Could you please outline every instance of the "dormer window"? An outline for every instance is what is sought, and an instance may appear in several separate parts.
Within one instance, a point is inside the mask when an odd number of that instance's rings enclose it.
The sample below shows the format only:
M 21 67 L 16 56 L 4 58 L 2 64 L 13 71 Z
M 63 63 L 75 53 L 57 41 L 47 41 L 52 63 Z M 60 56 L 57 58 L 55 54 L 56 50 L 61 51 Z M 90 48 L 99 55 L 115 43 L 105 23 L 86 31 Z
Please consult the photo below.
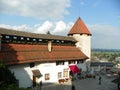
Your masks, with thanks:
M 31 40 L 29 39 L 31 38 L 27 38 L 27 41 Z
M 36 39 L 33 39 L 33 41 L 36 41 Z
M 61 42 L 64 43 L 63 39 Z
M 40 43 L 42 40 L 43 39 L 39 39 Z
M 17 39 L 16 35 L 15 37 L 14 35 L 13 39 Z
M 24 40 L 24 37 L 21 37 L 21 40 Z
M 6 39 L 9 39 L 11 37 L 9 36 L 5 36 Z
M 59 42 L 59 40 L 55 41 L 58 42 Z
M 51 41 L 54 42 L 54 40 Z

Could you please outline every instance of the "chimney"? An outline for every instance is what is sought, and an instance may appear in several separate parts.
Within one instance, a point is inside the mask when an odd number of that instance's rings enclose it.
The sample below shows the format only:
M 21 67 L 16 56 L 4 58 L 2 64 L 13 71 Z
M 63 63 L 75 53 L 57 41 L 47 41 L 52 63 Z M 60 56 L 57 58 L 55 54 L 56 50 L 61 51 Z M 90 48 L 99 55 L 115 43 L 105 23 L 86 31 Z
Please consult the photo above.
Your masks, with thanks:
M 52 50 L 52 41 L 48 41 L 48 51 L 51 52 Z
M 0 50 L 1 52 L 1 48 L 2 40 L 2 35 L 0 33 Z

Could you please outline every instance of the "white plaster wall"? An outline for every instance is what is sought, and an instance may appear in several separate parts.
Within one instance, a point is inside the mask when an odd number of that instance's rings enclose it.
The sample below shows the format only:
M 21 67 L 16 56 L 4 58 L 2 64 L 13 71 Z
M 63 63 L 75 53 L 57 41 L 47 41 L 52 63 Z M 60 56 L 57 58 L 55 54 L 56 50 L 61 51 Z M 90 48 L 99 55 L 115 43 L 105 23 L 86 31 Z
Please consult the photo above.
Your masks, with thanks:
M 58 82 L 58 72 L 62 72 L 62 78 L 69 78 L 69 70 L 70 72 L 69 66 L 67 61 L 63 63 L 65 64 L 63 65 L 57 65 L 56 67 L 56 62 L 50 63 L 35 63 L 35 67 L 31 68 L 30 68 L 29 64 L 23 64 L 19 65 L 11 66 L 9 68 L 13 73 L 14 71 L 14 74 L 17 80 L 18 78 L 19 82 L 19 87 L 26 87 L 24 88 L 32 86 L 33 82 L 32 83 L 33 78 L 33 75 L 32 70 L 36 69 L 40 69 L 39 70 L 43 76 L 41 77 L 40 78 L 36 77 L 36 82 L 39 84 L 41 80 L 43 83 L 54 83 Z M 82 68 L 83 72 L 84 71 L 86 70 L 86 66 L 85 63 L 81 63 L 83 64 L 78 64 L 79 68 Z M 63 71 L 64 69 L 68 69 L 68 77 L 63 77 Z M 51 74 L 50 75 L 50 80 L 45 80 L 45 79 L 44 75 L 47 73 Z
M 85 55 L 89 57 L 90 58 L 86 60 L 87 64 L 88 71 L 89 69 L 90 71 L 90 67 L 91 53 L 91 36 L 86 34 L 81 34 L 83 35 L 77 34 L 73 34 L 73 37 L 76 41 L 77 39 L 76 47 L 78 47 Z
M 24 64 L 20 65 L 10 66 L 9 68 L 13 73 L 14 71 L 14 74 L 17 80 L 18 78 L 19 81 L 19 87 L 28 87 L 32 86 L 32 75 L 33 75 L 31 70 L 29 66 L 30 65 Z
M 65 61 L 64 65 L 60 65 L 56 66 L 56 62 L 52 62 L 54 63 L 44 63 L 38 64 L 38 67 L 40 71 L 43 76 L 41 78 L 39 78 L 38 82 L 42 81 L 44 83 L 51 83 L 58 82 L 58 72 L 62 72 L 63 75 L 63 69 L 68 68 L 69 68 L 68 65 L 67 61 L 66 63 Z M 50 80 L 45 80 L 45 76 L 44 75 L 47 73 L 51 74 L 50 75 Z M 68 76 L 69 78 L 69 75 Z
M 73 37 L 75 39 L 79 42 L 76 43 L 76 47 L 79 47 L 82 52 L 83 50 L 84 54 L 86 54 L 89 58 L 91 55 L 91 36 L 85 34 L 79 35 L 81 34 L 74 34 Z

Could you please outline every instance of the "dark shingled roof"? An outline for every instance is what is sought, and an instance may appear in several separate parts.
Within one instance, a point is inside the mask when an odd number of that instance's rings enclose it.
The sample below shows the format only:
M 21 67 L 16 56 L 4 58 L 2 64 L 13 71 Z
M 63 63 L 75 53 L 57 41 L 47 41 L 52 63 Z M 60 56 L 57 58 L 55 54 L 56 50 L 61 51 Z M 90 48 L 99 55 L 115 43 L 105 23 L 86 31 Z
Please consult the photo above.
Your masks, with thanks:
M 64 40 L 69 41 L 76 42 L 75 39 L 71 38 L 73 37 L 64 36 L 60 36 L 47 34 L 39 34 L 27 32 L 20 31 L 8 29 L 2 28 L 0 28 L 0 34 L 3 35 L 1 34 L 5 35 L 9 35 L 20 36 L 34 38 L 46 39 L 53 40 Z

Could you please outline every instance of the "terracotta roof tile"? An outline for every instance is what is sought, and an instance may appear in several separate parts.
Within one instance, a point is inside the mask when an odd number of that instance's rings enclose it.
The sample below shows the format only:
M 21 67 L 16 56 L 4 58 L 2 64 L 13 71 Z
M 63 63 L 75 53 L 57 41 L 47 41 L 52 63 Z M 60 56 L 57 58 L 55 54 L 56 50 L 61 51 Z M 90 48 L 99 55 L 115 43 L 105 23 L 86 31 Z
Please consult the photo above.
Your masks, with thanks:
M 49 52 L 47 48 L 47 45 L 36 45 L 20 44 L 2 44 L 2 51 L 0 53 L 0 61 L 1 59 L 4 63 L 9 64 L 18 64 L 22 63 L 35 62 L 41 62 L 52 61 L 67 60 L 85 59 L 89 58 L 84 54 L 77 48 L 74 46 L 52 46 L 52 52 Z
M 91 35 L 91 34 L 86 26 L 80 17 L 79 17 L 73 26 L 68 34 L 68 35 L 75 34 L 86 34 Z

